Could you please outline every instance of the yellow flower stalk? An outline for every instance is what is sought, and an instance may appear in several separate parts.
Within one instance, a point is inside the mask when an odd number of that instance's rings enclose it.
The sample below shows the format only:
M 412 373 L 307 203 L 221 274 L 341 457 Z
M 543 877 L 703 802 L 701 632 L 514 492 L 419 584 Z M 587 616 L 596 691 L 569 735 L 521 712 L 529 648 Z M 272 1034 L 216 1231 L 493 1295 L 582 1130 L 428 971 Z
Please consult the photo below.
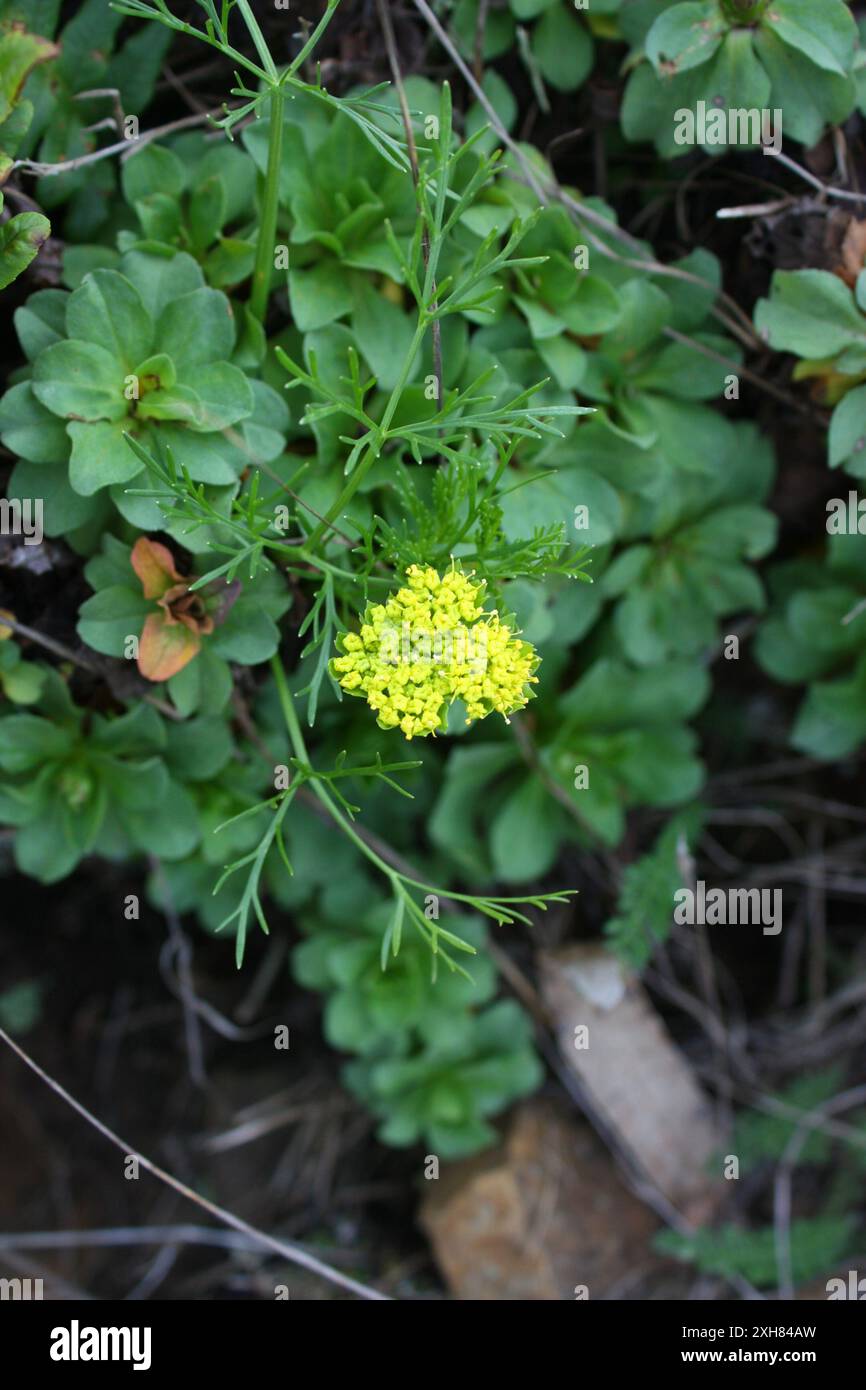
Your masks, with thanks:
M 367 604 L 359 633 L 347 633 L 336 641 L 341 654 L 329 663 L 333 677 L 347 693 L 366 698 L 382 728 L 399 728 L 408 739 L 446 730 L 448 707 L 458 698 L 466 704 L 467 725 L 495 711 L 506 717 L 528 703 L 540 659 L 531 644 L 518 638 L 496 613 L 483 611 L 485 585 L 453 569 L 441 577 L 434 568 L 417 566 L 408 568 L 405 584 L 382 604 Z

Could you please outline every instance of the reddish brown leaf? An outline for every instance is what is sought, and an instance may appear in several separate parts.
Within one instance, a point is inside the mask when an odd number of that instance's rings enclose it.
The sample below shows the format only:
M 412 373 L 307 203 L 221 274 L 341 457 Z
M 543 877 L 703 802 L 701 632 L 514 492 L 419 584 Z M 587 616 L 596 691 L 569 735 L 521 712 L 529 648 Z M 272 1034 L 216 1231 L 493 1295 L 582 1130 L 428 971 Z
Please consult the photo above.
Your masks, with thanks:
M 849 287 L 853 289 L 866 260 L 866 221 L 859 221 L 852 216 L 841 245 L 839 263 L 835 268 L 835 272 Z
M 161 598 L 172 585 L 184 582 L 183 577 L 177 572 L 172 554 L 164 545 L 150 540 L 146 537 L 141 537 L 136 541 L 131 554 L 132 567 L 142 584 L 144 598 Z
M 150 614 L 146 620 L 139 644 L 138 669 L 149 680 L 159 682 L 167 680 L 185 667 L 198 653 L 201 644 L 200 635 L 181 624 L 167 622 L 164 613 Z

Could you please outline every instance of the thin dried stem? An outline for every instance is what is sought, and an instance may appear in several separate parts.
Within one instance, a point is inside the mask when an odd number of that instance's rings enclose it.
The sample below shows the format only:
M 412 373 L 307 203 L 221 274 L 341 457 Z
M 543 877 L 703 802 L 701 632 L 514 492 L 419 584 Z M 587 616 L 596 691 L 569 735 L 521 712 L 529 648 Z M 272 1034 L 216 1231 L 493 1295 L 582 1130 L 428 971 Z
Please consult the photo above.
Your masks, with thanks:
M 287 1260 L 362 1298 L 373 1301 L 390 1301 L 388 1296 L 342 1273 L 296 1244 L 275 1238 L 261 1231 L 214 1202 L 202 1196 L 148 1158 L 104 1124 L 52 1077 L 15 1041 L 1 1028 L 0 1040 L 8 1046 L 28 1068 L 100 1134 L 127 1157 L 135 1158 L 141 1167 L 167 1186 L 208 1213 L 218 1221 L 253 1240 Z

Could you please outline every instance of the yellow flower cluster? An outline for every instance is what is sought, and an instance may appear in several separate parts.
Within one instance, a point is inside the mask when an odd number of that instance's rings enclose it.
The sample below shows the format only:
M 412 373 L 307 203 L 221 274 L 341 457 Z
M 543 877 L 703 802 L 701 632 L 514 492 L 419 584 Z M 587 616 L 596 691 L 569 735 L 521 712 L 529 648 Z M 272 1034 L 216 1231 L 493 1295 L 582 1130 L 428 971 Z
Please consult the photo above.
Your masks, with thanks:
M 382 604 L 368 604 L 359 633 L 347 633 L 336 642 L 341 654 L 329 664 L 333 676 L 347 693 L 366 697 L 382 728 L 400 728 L 407 739 L 447 728 L 447 708 L 456 698 L 465 701 L 468 724 L 498 710 L 504 717 L 527 704 L 539 659 L 532 645 L 517 638 L 495 613 L 483 612 L 484 586 L 453 570 L 440 577 L 434 568 L 413 566 L 406 572 L 407 583 Z

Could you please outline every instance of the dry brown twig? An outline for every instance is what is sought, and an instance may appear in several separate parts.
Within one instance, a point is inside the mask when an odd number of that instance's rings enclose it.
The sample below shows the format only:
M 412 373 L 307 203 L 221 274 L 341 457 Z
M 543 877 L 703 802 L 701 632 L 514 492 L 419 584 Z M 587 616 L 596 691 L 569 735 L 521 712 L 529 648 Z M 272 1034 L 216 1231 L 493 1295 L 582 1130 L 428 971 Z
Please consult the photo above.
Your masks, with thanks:
M 777 1169 L 774 1187 L 774 1223 L 779 1299 L 791 1300 L 794 1294 L 790 1233 L 793 1173 L 802 1150 L 813 1129 L 822 1121 L 842 1111 L 866 1104 L 866 1085 L 860 1085 L 839 1094 L 803 1115 L 786 1146 Z
M 86 658 L 83 653 L 77 653 L 62 643 L 17 620 L 4 609 L 0 618 L 0 626 L 9 628 L 17 634 L 35 643 L 59 658 L 93 674 L 101 674 L 101 668 L 95 663 Z M 184 717 L 180 712 L 166 702 L 153 695 L 145 694 L 141 697 L 166 717 L 180 722 Z
M 135 1158 L 141 1167 L 187 1200 L 191 1201 L 221 1223 L 246 1236 L 285 1259 L 364 1299 L 374 1301 L 390 1301 L 388 1296 L 344 1274 L 294 1243 L 280 1240 L 261 1231 L 214 1202 L 204 1197 L 155 1163 L 105 1125 L 51 1076 L 4 1030 L 0 1028 L 0 1040 L 7 1045 L 26 1066 L 100 1134 L 123 1153 L 126 1158 Z

